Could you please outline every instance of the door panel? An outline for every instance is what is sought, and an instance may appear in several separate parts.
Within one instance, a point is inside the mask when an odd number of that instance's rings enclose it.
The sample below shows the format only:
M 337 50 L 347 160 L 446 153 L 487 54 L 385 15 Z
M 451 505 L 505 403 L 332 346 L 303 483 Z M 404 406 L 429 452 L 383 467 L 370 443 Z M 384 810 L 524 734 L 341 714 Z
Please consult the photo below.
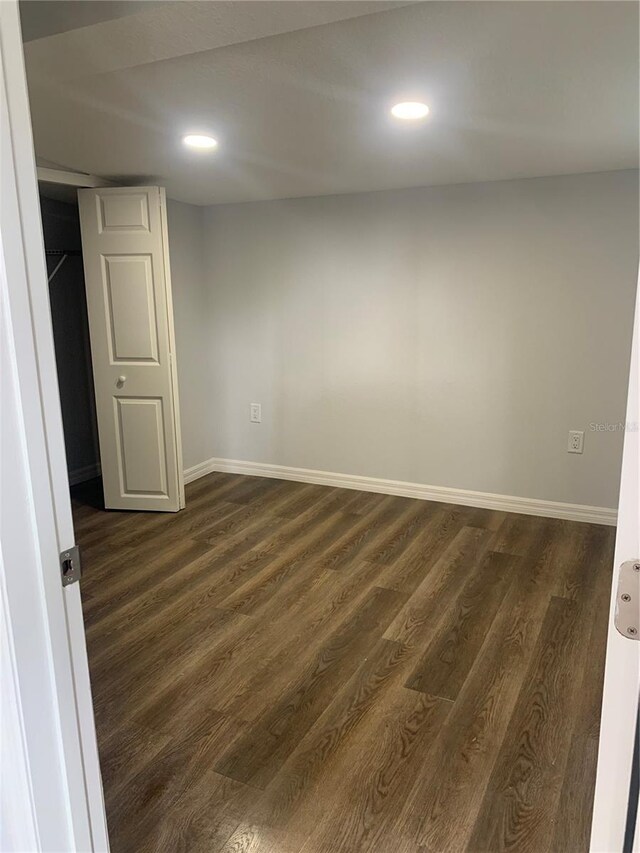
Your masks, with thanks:
M 167 498 L 167 460 L 165 454 L 166 445 L 163 428 L 163 408 L 162 399 L 115 398 L 117 426 L 118 450 L 122 474 L 121 493 L 128 496 L 145 495 L 151 498 Z
M 142 231 L 149 232 L 149 196 L 145 193 L 131 193 L 124 195 L 115 194 L 110 196 L 102 194 L 96 197 L 98 208 L 98 229 L 100 233 L 111 232 L 128 232 Z
M 126 188 L 83 189 L 78 192 L 83 245 L 83 250 L 105 504 L 109 508 L 175 511 L 184 505 L 175 370 L 173 360 L 174 345 L 164 199 L 163 192 L 158 187 Z
M 110 362 L 147 361 L 158 362 L 158 340 L 153 283 L 152 260 L 150 256 L 105 256 L 103 260 L 103 277 L 108 327 L 110 331 Z

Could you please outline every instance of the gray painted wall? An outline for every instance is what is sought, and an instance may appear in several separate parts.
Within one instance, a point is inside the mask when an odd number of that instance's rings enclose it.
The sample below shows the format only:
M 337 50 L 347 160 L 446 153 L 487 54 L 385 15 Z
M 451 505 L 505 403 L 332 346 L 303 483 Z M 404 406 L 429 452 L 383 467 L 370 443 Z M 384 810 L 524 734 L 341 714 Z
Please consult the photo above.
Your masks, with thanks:
M 617 504 L 622 433 L 590 431 L 590 424 L 623 420 L 638 256 L 638 173 L 628 171 L 212 207 L 203 210 L 206 287 L 197 280 L 198 213 L 171 207 L 172 265 L 185 273 L 174 277 L 186 466 L 215 456 L 607 507 Z M 584 455 L 567 454 L 567 434 L 570 429 L 585 430 Z M 263 424 L 249 423 L 249 402 L 262 403 Z M 190 235 L 189 258 L 178 259 L 179 232 Z
M 638 252 L 638 172 L 617 172 L 203 208 L 169 201 L 168 214 L 184 458 L 187 469 L 214 456 L 599 506 L 616 506 L 622 442 L 620 431 L 591 432 L 590 423 L 615 423 L 623 419 Z M 69 468 L 75 471 L 98 460 L 86 341 L 86 312 L 81 260 L 67 260 L 50 291 Z M 42 199 L 45 242 L 51 248 L 80 246 L 76 207 Z M 566 453 L 568 429 L 585 429 L 584 455 Z M 249 423 L 249 402 L 262 403 L 263 424 Z
M 210 458 L 213 454 L 215 400 L 212 395 L 211 380 L 213 375 L 209 344 L 211 333 L 210 303 L 203 267 L 204 251 L 203 208 L 192 205 L 169 200 L 167 205 L 171 271 L 174 312 L 184 467 L 189 468 Z

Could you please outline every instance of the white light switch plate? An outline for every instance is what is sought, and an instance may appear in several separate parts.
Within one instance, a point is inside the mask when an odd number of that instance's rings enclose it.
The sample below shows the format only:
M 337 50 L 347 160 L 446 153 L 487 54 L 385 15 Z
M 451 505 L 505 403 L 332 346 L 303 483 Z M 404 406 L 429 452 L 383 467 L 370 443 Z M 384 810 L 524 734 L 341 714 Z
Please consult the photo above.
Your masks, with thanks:
M 253 423 L 261 423 L 261 404 L 257 403 L 250 403 L 250 421 Z

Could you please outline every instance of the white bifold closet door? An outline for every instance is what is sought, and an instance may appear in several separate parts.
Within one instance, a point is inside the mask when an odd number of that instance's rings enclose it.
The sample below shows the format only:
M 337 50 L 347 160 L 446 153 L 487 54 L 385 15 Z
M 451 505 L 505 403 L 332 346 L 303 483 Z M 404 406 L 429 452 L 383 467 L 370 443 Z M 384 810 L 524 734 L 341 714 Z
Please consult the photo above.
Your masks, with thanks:
M 184 494 L 167 230 L 165 190 L 158 187 L 113 187 L 78 191 L 87 300 L 105 506 L 111 509 L 176 511 L 184 506 Z

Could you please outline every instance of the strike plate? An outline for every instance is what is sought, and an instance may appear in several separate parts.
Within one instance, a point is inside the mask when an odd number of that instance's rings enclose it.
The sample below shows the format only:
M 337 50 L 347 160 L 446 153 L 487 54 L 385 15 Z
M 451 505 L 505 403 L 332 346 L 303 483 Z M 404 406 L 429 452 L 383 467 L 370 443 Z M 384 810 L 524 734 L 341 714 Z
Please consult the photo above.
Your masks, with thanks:
M 81 566 L 80 555 L 78 546 L 75 546 L 60 553 L 60 564 L 62 583 L 63 587 L 69 585 L 79 580 L 81 576 Z
M 617 595 L 614 623 L 619 633 L 630 639 L 640 640 L 640 559 L 626 561 L 620 566 L 618 578 Z

